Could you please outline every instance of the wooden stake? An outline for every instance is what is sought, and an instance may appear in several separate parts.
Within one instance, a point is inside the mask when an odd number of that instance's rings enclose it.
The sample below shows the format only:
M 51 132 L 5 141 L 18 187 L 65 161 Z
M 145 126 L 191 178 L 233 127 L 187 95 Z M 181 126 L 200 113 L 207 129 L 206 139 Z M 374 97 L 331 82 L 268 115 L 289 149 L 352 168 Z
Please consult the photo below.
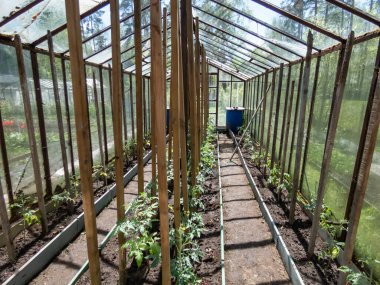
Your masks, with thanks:
M 350 216 L 355 190 L 357 183 L 361 160 L 363 155 L 364 149 L 365 140 L 369 122 L 370 114 L 371 107 L 373 106 L 373 100 L 375 93 L 378 74 L 380 67 L 380 40 L 379 40 L 377 49 L 377 53 L 372 78 L 370 90 L 370 95 L 367 103 L 365 115 L 363 122 L 363 126 L 361 133 L 359 144 L 355 161 L 355 165 L 351 182 L 349 196 L 348 195 L 346 210 L 345 215 L 345 219 L 348 220 Z M 346 231 L 343 231 L 343 240 L 346 236 Z
M 261 129 L 260 146 L 260 153 L 261 155 L 262 147 L 264 147 L 264 131 L 266 116 L 266 110 L 267 100 L 265 94 L 262 96 L 264 97 L 263 104 L 263 109 L 261 123 Z M 264 77 L 264 85 L 263 90 L 266 90 L 268 85 L 268 71 L 266 71 Z
M 19 35 L 16 35 L 14 39 L 19 73 L 20 83 L 24 104 L 24 109 L 28 134 L 29 145 L 31 153 L 34 175 L 37 194 L 39 209 L 41 214 L 41 218 L 42 232 L 45 235 L 48 231 L 48 224 L 45 206 L 42 181 L 41 177 L 38 153 L 33 122 L 33 119 L 28 87 L 27 78 L 24 61 L 23 50 L 21 40 Z
M 370 94 L 370 98 L 373 96 L 372 106 L 370 110 L 368 125 L 367 127 L 365 120 L 363 123 L 363 130 L 366 130 L 366 135 L 363 153 L 358 174 L 358 178 L 355 189 L 352 207 L 350 213 L 348 228 L 343 255 L 343 265 L 349 265 L 352 261 L 360 218 L 364 202 L 366 190 L 367 190 L 368 182 L 374 151 L 376 146 L 380 121 L 380 75 L 378 72 L 376 88 L 374 91 L 374 95 Z M 346 284 L 346 275 L 341 271 L 338 284 L 341 285 Z
M 68 94 L 67 84 L 66 67 L 65 60 L 62 56 L 61 60 L 62 78 L 64 89 L 64 90 L 65 112 L 68 136 L 68 142 L 69 150 L 71 165 L 71 171 L 72 175 L 75 175 L 75 168 L 74 153 L 73 148 L 72 133 L 70 115 L 69 103 Z
M 58 129 L 60 144 L 62 160 L 63 168 L 64 169 L 65 185 L 66 190 L 71 192 L 70 189 L 70 179 L 68 167 L 68 163 L 66 149 L 66 145 L 64 133 L 64 129 L 62 115 L 61 105 L 59 93 L 59 89 L 57 79 L 57 73 L 56 69 L 54 51 L 54 47 L 52 38 L 50 30 L 47 34 L 49 53 L 50 64 L 53 86 L 53 92 L 55 101 L 56 113 L 57 117 Z
M 274 95 L 275 91 L 276 71 L 277 70 L 273 70 L 272 75 L 271 91 L 270 102 L 270 106 L 268 122 L 267 142 L 267 146 L 265 155 L 265 159 L 264 176 L 266 175 L 266 166 L 268 162 L 268 156 L 270 147 L 271 135 L 272 118 L 273 112 Z
M 314 251 L 316 237 L 319 226 L 320 218 L 328 175 L 334 143 L 343 97 L 348 71 L 353 45 L 354 34 L 352 31 L 346 43 L 342 64 L 337 72 L 339 73 L 338 83 L 336 90 L 335 98 L 332 103 L 333 103 L 332 112 L 327 135 L 321 170 L 318 188 L 316 206 L 314 211 L 313 222 L 309 241 L 308 254 L 312 255 Z
M 34 88 L 36 100 L 37 116 L 38 116 L 39 130 L 41 146 L 41 150 L 42 156 L 45 179 L 45 189 L 47 198 L 52 196 L 52 187 L 50 170 L 48 149 L 46 132 L 43 105 L 41 90 L 38 64 L 37 55 L 35 51 L 31 50 L 30 54 L 32 67 Z
M 294 95 L 295 81 L 293 80 L 291 84 L 290 98 L 289 101 L 289 108 L 287 114 L 286 124 L 285 131 L 285 137 L 283 151 L 283 158 L 281 161 L 281 184 L 283 181 L 285 171 L 286 157 L 289 139 L 290 126 L 292 113 L 293 99 Z
M 1 180 L 0 182 L 0 217 L 1 225 L 4 237 L 7 250 L 8 257 L 10 262 L 14 262 L 16 258 L 16 254 L 11 234 L 11 230 L 7 212 L 6 203 L 5 204 L 4 194 L 1 183 Z
M 321 57 L 319 57 L 321 56 L 317 57 L 317 61 L 315 69 L 315 74 L 314 78 L 313 87 L 311 98 L 309 115 L 308 122 L 307 130 L 306 134 L 304 151 L 303 156 L 301 174 L 299 186 L 302 189 L 305 172 L 307 161 L 308 151 L 309 147 L 309 143 L 314 112 L 314 107 L 316 96 L 318 81 L 319 76 L 319 72 Z
M 135 42 L 135 55 L 136 77 L 136 112 L 137 134 L 137 153 L 138 175 L 138 192 L 141 193 L 144 191 L 144 164 L 143 159 L 144 151 L 143 144 L 144 146 L 143 115 L 143 107 L 142 76 L 142 57 L 141 34 L 141 0 L 134 0 L 134 17 L 135 21 L 134 22 L 135 34 L 134 38 Z
M 196 166 L 196 174 L 197 176 L 199 172 L 200 152 L 200 92 L 200 51 L 199 28 L 199 18 L 195 18 L 195 74 L 195 90 L 196 92 L 194 93 L 195 97 L 195 103 L 196 109 L 195 107 L 196 112 L 194 113 L 195 121 L 195 127 L 196 133 L 195 131 L 196 139 L 195 137 L 196 147 L 195 145 L 196 151 L 196 158 L 195 162 Z
M 280 64 L 279 76 L 278 89 L 276 103 L 275 120 L 274 125 L 273 138 L 273 142 L 271 156 L 271 168 L 273 168 L 276 161 L 277 162 L 278 161 L 278 157 L 276 157 L 277 138 L 278 126 L 279 117 L 281 101 L 282 83 L 283 75 L 283 71 L 284 65 Z
M 122 71 L 121 75 L 121 87 L 122 105 L 122 109 L 123 127 L 124 141 L 125 143 L 128 139 L 128 135 L 127 118 L 126 106 L 125 93 L 124 74 Z M 122 66 L 121 69 L 122 70 Z
M 313 41 L 313 36 L 310 30 L 309 32 L 307 41 L 308 47 L 305 59 L 305 68 L 303 76 L 302 85 L 302 95 L 300 99 L 300 108 L 298 128 L 297 139 L 296 154 L 295 165 L 292 182 L 293 186 L 291 197 L 291 202 L 289 214 L 289 223 L 292 224 L 294 223 L 295 209 L 299 184 L 299 179 L 301 164 L 303 143 L 304 141 L 304 134 L 305 116 L 307 103 L 307 99 L 309 91 L 310 70 L 311 66 L 311 56 Z
M 102 66 L 99 66 L 99 76 L 101 96 L 102 116 L 103 133 L 104 145 L 104 149 L 105 163 L 108 163 L 109 160 L 108 155 L 108 149 L 107 130 L 106 119 L 105 100 L 104 94 L 103 75 L 103 71 Z
M 291 77 L 291 66 L 290 64 L 288 68 L 287 81 L 286 87 L 285 100 L 284 105 L 282 122 L 281 133 L 280 141 L 279 156 L 279 163 L 282 163 L 282 159 L 283 160 L 286 158 L 282 156 L 284 141 L 284 135 L 286 122 L 287 108 L 288 104 Z
M 120 30 L 119 7 L 119 0 L 110 0 L 111 22 L 112 54 L 112 84 L 113 106 L 113 122 L 115 153 L 116 194 L 117 202 L 117 221 L 120 222 L 125 218 L 125 207 L 123 169 L 124 165 L 123 160 L 123 149 L 122 126 L 122 101 L 121 84 L 120 80 L 122 71 L 121 72 L 120 40 Z M 125 243 L 125 237 L 123 233 L 118 233 L 119 247 L 119 281 L 122 285 L 126 277 L 125 271 L 126 267 L 126 252 L 123 246 Z
M 179 103 L 180 87 L 179 82 L 180 78 L 179 67 L 179 37 L 178 0 L 171 0 L 170 4 L 171 8 L 171 40 L 172 44 L 171 53 L 171 58 L 172 62 L 171 67 L 171 75 L 170 94 L 173 102 L 171 111 L 173 136 L 173 161 L 174 183 L 174 222 L 176 233 L 177 244 L 179 245 L 180 241 L 179 229 L 181 221 L 180 204 L 180 141 L 179 118 L 179 110 L 180 108 Z
M 132 73 L 129 74 L 130 89 L 130 93 L 129 91 L 130 97 L 130 103 L 131 113 L 132 131 L 132 138 L 134 141 L 135 137 L 135 132 L 134 115 L 134 111 L 133 104 L 134 106 L 133 99 L 133 88 L 132 77 Z
M 295 110 L 294 115 L 293 124 L 293 128 L 291 140 L 289 158 L 288 171 L 286 172 L 290 173 L 291 171 L 292 163 L 292 159 L 294 147 L 294 143 L 297 126 L 297 120 L 299 111 L 299 106 L 301 93 L 301 89 L 302 79 L 304 67 L 304 61 L 301 62 L 301 63 L 297 87 L 297 94 Z
M 91 149 L 89 142 L 90 133 L 88 127 L 89 123 L 87 115 L 88 106 L 86 92 L 86 81 L 84 69 L 83 53 L 82 49 L 79 1 L 66 0 L 66 10 L 68 38 L 70 51 L 71 73 L 71 78 L 76 79 L 72 81 L 77 140 L 81 189 L 83 197 L 83 205 L 86 234 L 90 276 L 91 283 L 96 285 L 101 284 L 100 279 L 99 253 L 98 248 L 94 201 L 94 197 L 92 185 Z
M 187 143 L 186 132 L 187 126 L 185 110 L 185 98 L 184 81 L 186 78 L 184 74 L 183 63 L 183 56 L 182 51 L 185 49 L 181 46 L 183 42 L 181 38 L 183 35 L 180 30 L 179 36 L 179 71 L 180 75 L 179 82 L 180 86 L 179 101 L 179 117 L 180 139 L 180 144 L 181 166 L 181 190 L 182 192 L 184 209 L 185 213 L 189 213 L 189 200 L 188 187 L 187 164 Z M 181 29 L 180 25 L 179 29 Z
M 161 250 L 162 262 L 161 260 L 162 272 L 162 284 L 168 285 L 171 283 L 170 264 L 169 239 L 168 199 L 167 184 L 166 153 L 165 128 L 165 124 L 157 124 L 156 127 L 157 158 L 158 166 L 158 178 L 159 200 L 160 222 Z M 156 99 L 156 103 L 152 105 L 155 110 L 155 122 L 164 122 L 165 118 L 164 107 L 165 102 L 162 78 L 163 67 L 162 66 L 161 16 L 160 14 L 161 10 L 159 0 L 151 0 L 151 15 L 150 19 L 151 25 L 151 65 L 152 97 Z
M 194 61 L 193 32 L 193 21 L 192 12 L 191 1 L 186 1 L 187 19 L 187 24 L 188 60 L 189 82 L 189 103 L 190 111 L 189 113 L 190 117 L 190 129 L 191 133 L 190 137 L 191 143 L 191 181 L 192 186 L 196 186 L 197 162 L 197 146 L 196 127 L 197 123 L 196 118 L 196 94 L 195 67 Z
M 95 108 L 96 114 L 97 128 L 98 134 L 98 138 L 100 154 L 101 166 L 102 164 L 103 168 L 105 167 L 105 163 L 103 149 L 102 132 L 101 128 L 100 115 L 98 98 L 97 91 L 96 81 L 95 72 L 93 72 L 93 91 Z

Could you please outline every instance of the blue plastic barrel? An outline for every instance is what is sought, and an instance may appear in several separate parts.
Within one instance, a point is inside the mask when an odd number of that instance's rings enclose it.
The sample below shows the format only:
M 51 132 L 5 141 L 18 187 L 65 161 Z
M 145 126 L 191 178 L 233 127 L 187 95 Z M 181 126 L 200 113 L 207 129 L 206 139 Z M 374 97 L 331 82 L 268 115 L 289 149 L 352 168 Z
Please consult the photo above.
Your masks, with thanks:
M 231 129 L 234 133 L 237 133 L 238 129 L 243 126 L 243 122 L 244 108 L 242 107 L 226 107 L 226 125 L 227 129 Z

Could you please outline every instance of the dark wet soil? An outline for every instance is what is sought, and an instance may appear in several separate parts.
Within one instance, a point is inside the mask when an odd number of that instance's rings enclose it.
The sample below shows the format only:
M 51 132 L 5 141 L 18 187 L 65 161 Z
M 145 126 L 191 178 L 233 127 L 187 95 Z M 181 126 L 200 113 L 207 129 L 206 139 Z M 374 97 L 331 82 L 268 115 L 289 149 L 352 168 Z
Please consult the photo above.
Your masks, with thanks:
M 21 232 L 15 237 L 14 242 L 15 249 L 17 253 L 17 257 L 16 262 L 10 263 L 8 259 L 5 246 L 0 248 L 0 283 L 4 282 L 45 246 L 49 242 L 55 237 L 80 214 L 83 212 L 81 195 L 80 192 L 74 204 L 72 212 L 69 211 L 67 205 L 62 205 L 48 214 L 49 232 L 44 236 L 40 235 L 41 226 L 37 224 L 32 225 L 25 230 Z M 112 182 L 110 182 L 111 185 L 106 185 L 101 181 L 95 181 L 93 185 L 95 200 L 103 195 L 112 185 Z M 125 173 L 135 165 L 135 161 L 126 166 L 125 167 Z
M 251 159 L 250 154 L 243 148 L 243 154 L 250 168 L 251 173 L 268 208 L 281 234 L 292 257 L 306 285 L 307 284 L 336 284 L 339 273 L 337 263 L 329 258 L 319 258 L 318 256 L 326 247 L 323 241 L 318 237 L 316 242 L 315 253 L 311 258 L 307 257 L 307 250 L 312 222 L 303 210 L 300 205 L 296 205 L 295 221 L 293 225 L 288 224 L 289 206 L 290 202 L 288 198 L 288 194 L 285 190 L 278 201 L 278 196 L 273 190 L 268 187 L 263 175 L 264 167 L 256 167 Z

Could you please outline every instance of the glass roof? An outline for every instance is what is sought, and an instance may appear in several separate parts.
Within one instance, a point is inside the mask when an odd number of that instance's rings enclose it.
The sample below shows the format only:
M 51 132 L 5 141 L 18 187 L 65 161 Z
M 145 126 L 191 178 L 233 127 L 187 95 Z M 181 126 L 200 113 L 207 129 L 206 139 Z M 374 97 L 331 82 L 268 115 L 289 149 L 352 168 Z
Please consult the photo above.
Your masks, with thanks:
M 353 13 L 332 3 L 340 0 L 317 0 L 313 1 L 295 0 L 192 0 L 193 16 L 199 18 L 199 27 L 200 39 L 207 52 L 207 57 L 220 67 L 226 68 L 244 77 L 254 76 L 272 68 L 278 67 L 280 63 L 285 63 L 302 58 L 306 53 L 306 39 L 308 31 L 312 30 L 314 37 L 313 50 L 317 51 L 334 45 L 345 39 L 352 29 L 356 36 L 379 28 L 374 23 L 360 16 L 361 12 L 380 20 L 380 2 L 373 0 L 362 0 L 352 1 L 350 5 L 359 12 Z M 55 52 L 69 55 L 67 37 L 65 5 L 63 0 L 7 0 L 0 2 L 0 33 L 4 35 L 20 34 L 23 42 L 36 45 L 40 48 L 47 50 L 47 30 L 52 31 Z M 110 6 L 107 0 L 79 0 L 80 5 L 83 51 L 85 60 L 97 64 L 112 64 L 110 16 Z M 134 71 L 134 35 L 133 0 L 120 0 L 120 6 L 122 65 L 128 71 Z M 150 71 L 150 15 L 149 0 L 142 0 L 142 30 L 144 69 L 149 75 Z M 168 13 L 167 21 L 168 31 L 168 63 L 170 63 L 170 12 Z M 170 10 L 169 0 L 164 0 L 161 4 Z M 345 1 L 342 5 L 348 5 Z

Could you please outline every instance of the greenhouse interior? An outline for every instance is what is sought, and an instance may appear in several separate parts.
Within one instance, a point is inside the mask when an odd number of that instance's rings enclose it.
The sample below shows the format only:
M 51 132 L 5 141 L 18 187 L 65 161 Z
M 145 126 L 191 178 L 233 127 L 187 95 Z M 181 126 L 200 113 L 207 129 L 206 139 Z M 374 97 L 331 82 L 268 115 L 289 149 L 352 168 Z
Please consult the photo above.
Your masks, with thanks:
M 10 285 L 33 284 L 140 284 L 262 285 L 303 284 L 375 285 L 380 283 L 380 79 L 380 0 L 235 0 L 2 0 L 0 8 L 0 283 Z

